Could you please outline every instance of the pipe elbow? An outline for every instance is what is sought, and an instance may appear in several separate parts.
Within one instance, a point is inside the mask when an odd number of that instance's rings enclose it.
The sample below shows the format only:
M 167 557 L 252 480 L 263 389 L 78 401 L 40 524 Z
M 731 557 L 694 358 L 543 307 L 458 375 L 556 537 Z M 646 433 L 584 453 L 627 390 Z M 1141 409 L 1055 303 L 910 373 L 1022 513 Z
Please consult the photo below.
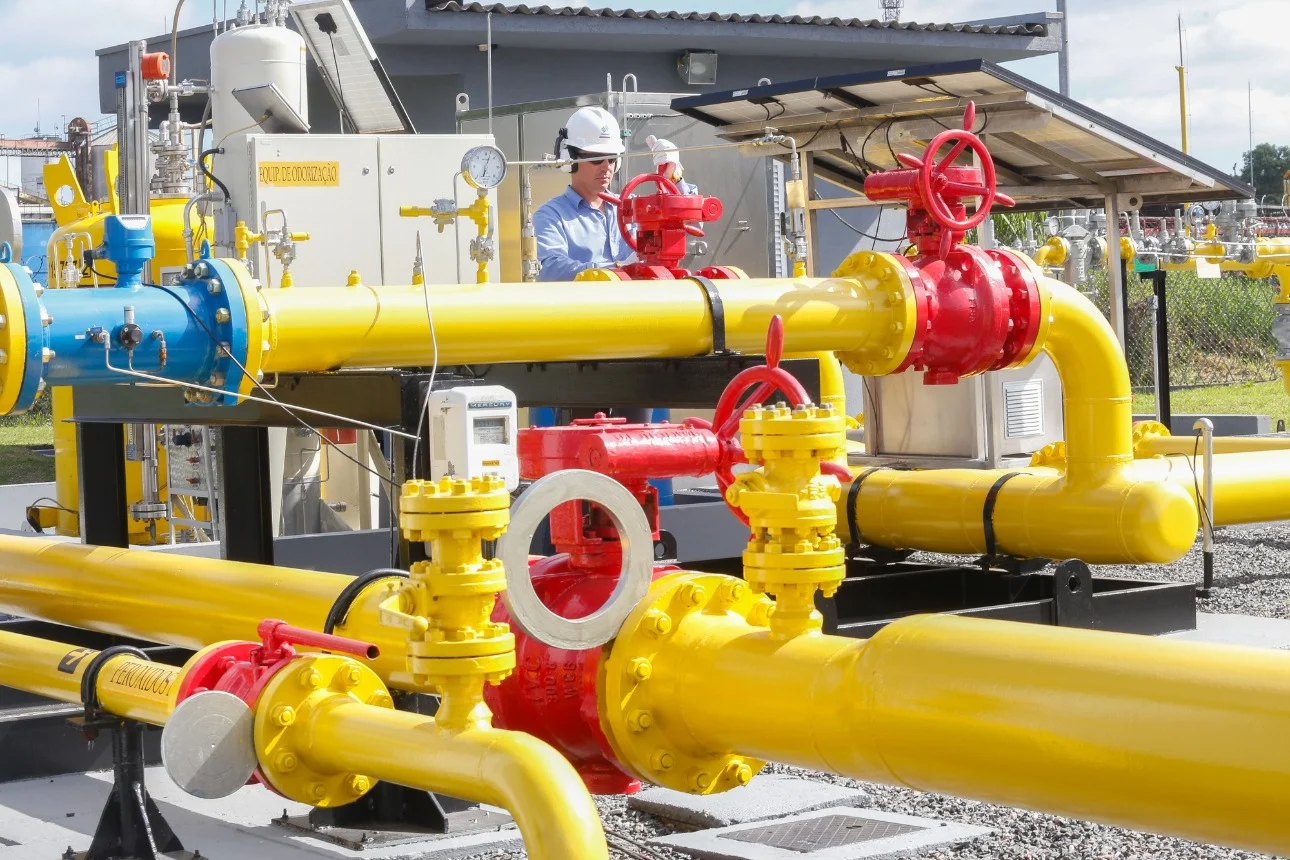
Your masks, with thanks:
M 537 860 L 585 860 L 608 860 L 608 849 L 598 812 L 584 783 L 567 760 L 550 746 L 527 734 L 488 728 L 469 731 L 457 736 L 456 740 L 469 740 L 483 744 L 479 761 L 479 778 L 514 817 L 523 836 L 528 856 Z

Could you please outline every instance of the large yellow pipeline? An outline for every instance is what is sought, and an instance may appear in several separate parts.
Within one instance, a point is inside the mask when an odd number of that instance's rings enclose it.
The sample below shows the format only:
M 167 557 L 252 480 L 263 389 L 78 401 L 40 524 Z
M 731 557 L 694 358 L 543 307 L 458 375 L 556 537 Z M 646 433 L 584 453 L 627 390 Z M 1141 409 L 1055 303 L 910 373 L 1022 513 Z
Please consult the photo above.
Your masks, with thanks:
M 1127 368 L 1114 335 L 1101 313 L 1077 290 L 1043 277 L 1039 280 L 1051 321 L 1041 347 L 1051 357 L 1062 380 L 1066 434 L 1064 470 L 1016 474 L 998 488 L 991 516 L 996 551 L 1023 557 L 1077 557 L 1093 563 L 1167 563 L 1183 555 L 1195 540 L 1198 523 L 1197 507 L 1186 490 L 1133 463 L 1131 392 Z M 988 551 L 984 518 L 991 489 L 1006 473 L 999 470 L 948 469 L 932 471 L 878 470 L 866 475 L 858 495 L 844 491 L 839 502 L 839 533 L 849 537 L 847 506 L 853 504 L 855 520 L 865 542 L 891 548 L 912 548 L 958 554 L 979 554 Z
M 652 672 L 636 689 L 604 687 L 600 707 L 615 747 L 638 774 L 706 767 L 734 756 L 781 762 L 864 780 L 1020 807 L 1271 853 L 1290 852 L 1290 828 L 1282 788 L 1290 776 L 1290 655 L 1279 652 L 949 616 L 915 616 L 895 621 L 866 642 L 810 633 L 784 640 L 744 620 L 753 604 L 745 600 L 728 607 L 672 608 L 673 630 L 663 641 L 629 633 L 612 643 L 602 675 L 611 680 L 633 660 L 648 659 Z M 624 629 L 633 631 L 648 610 L 657 611 L 687 578 L 720 599 L 717 581 L 705 575 L 679 574 L 660 580 Z M 647 689 L 652 725 L 642 734 L 622 712 L 644 706 L 638 695 Z
M 524 283 L 437 286 L 336 287 L 326 291 L 256 290 L 243 285 L 243 294 L 262 304 L 264 353 L 258 368 L 264 372 L 307 372 L 347 367 L 429 366 L 437 348 L 439 364 L 686 357 L 709 353 L 712 348 L 712 316 L 704 293 L 696 281 L 651 281 L 648 290 L 591 281 L 548 284 L 536 291 Z M 777 313 L 785 319 L 785 353 L 822 351 L 852 353 L 857 361 L 874 363 L 877 372 L 890 372 L 903 361 L 912 340 L 916 310 L 912 287 L 899 264 L 881 257 L 867 274 L 847 279 L 730 280 L 719 283 L 728 348 L 753 353 L 763 350 L 769 320 Z M 434 328 L 433 340 L 428 325 L 424 289 L 428 289 Z
M 608 854 L 598 814 L 582 781 L 567 760 L 550 747 L 526 734 L 483 728 L 451 733 L 440 730 L 433 719 L 419 715 L 352 704 L 341 704 L 314 715 L 310 727 L 315 742 L 311 754 L 317 763 L 340 772 L 373 773 L 398 784 L 473 799 L 509 809 L 523 834 L 528 856 L 537 860 L 603 860 Z
M 352 578 L 339 575 L 145 551 L 90 546 L 51 539 L 0 535 L 0 557 L 5 573 L 0 578 L 0 611 L 115 635 L 141 638 L 195 650 L 223 640 L 258 640 L 257 626 L 268 617 L 307 629 L 321 630 L 332 604 Z M 382 653 L 371 666 L 384 680 L 404 668 L 406 632 L 380 624 L 378 604 L 396 588 L 397 579 L 369 585 L 354 603 L 345 625 L 337 627 L 335 633 L 378 645 Z

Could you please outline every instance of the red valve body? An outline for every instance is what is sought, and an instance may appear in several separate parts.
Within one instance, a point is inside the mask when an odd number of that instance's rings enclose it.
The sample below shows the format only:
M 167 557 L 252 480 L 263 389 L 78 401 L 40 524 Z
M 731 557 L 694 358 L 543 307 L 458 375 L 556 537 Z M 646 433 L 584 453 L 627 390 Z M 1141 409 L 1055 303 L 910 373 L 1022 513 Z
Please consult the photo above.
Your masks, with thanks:
M 625 241 L 637 254 L 638 262 L 619 267 L 615 272 L 621 279 L 642 280 L 683 278 L 691 276 L 691 271 L 679 267 L 688 252 L 687 236 L 704 236 L 697 223 L 716 221 L 724 212 L 719 198 L 681 193 L 674 183 L 660 175 L 647 173 L 635 177 L 626 184 L 621 196 L 601 195 L 618 207 L 619 226 Z M 728 278 L 734 275 L 722 267 L 711 267 L 699 273 L 710 278 Z M 632 192 L 641 184 L 651 182 L 657 185 L 657 191 L 650 195 L 633 196 Z M 634 235 L 629 228 L 635 225 Z
M 544 645 L 515 629 L 517 666 L 514 674 L 500 685 L 487 687 L 484 695 L 498 727 L 527 732 L 556 747 L 569 759 L 594 794 L 619 794 L 639 791 L 640 782 L 622 771 L 600 726 L 597 701 L 597 677 L 601 650 L 567 651 Z M 659 539 L 658 492 L 648 483 L 651 479 L 712 474 L 733 451 L 719 444 L 715 434 L 705 429 L 669 424 L 631 425 L 601 416 L 565 427 L 531 428 L 520 432 L 518 442 L 521 476 L 530 480 L 564 469 L 586 469 L 610 475 L 632 492 L 644 509 L 655 541 Z M 609 517 L 595 505 L 575 500 L 560 506 L 551 513 L 551 536 L 557 554 L 532 562 L 530 570 L 535 590 L 547 608 L 566 618 L 583 618 L 602 606 L 614 589 L 622 563 L 621 543 Z M 499 601 L 492 620 L 510 623 L 505 608 Z M 655 565 L 655 578 L 677 569 L 674 565 Z
M 257 629 L 262 642 L 238 641 L 219 643 L 204 650 L 184 674 L 176 694 L 176 705 L 196 694 L 211 691 L 226 692 L 236 696 L 253 708 L 265 684 L 297 657 L 294 645 L 301 645 L 374 659 L 379 653 L 377 646 L 347 638 L 298 628 L 277 620 L 268 619 L 261 622 Z M 251 781 L 258 782 L 276 791 L 258 767 Z
M 871 174 L 864 181 L 864 195 L 875 201 L 908 201 L 907 236 L 920 254 L 913 260 L 901 257 L 914 291 L 918 316 L 911 348 L 897 372 L 912 368 L 923 371 L 925 384 L 951 384 L 963 377 L 1010 366 L 1027 357 L 1039 332 L 1041 311 L 1038 287 L 1032 272 L 1006 253 L 962 244 L 966 234 L 963 224 L 979 223 L 987 215 L 989 203 L 1013 204 L 1008 197 L 995 193 L 993 163 L 982 169 L 923 161 L 901 152 L 901 161 L 916 167 Z M 972 148 L 987 161 L 989 152 L 969 130 L 975 116 L 975 108 L 969 108 L 964 130 L 952 133 L 960 143 L 945 161 L 951 161 L 961 149 Z M 990 191 L 988 203 L 970 217 L 963 201 L 979 195 L 968 193 L 973 189 Z M 952 222 L 930 209 L 925 194 L 928 187 Z M 942 137 L 948 142 L 947 132 L 931 142 L 923 159 L 935 159 Z

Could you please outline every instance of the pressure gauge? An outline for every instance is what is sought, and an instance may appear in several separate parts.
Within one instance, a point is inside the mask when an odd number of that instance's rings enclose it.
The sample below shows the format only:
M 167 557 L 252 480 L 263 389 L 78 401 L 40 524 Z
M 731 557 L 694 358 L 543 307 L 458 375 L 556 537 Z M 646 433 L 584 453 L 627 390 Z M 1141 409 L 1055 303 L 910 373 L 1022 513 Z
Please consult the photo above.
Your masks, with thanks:
M 1045 227 L 1049 236 L 1057 236 L 1060 232 L 1060 223 L 1057 216 L 1048 216 L 1045 221 Z
M 461 171 L 468 184 L 477 189 L 489 190 L 497 187 L 505 177 L 507 166 L 505 157 L 501 150 L 491 144 L 470 148 L 464 155 L 461 164 Z

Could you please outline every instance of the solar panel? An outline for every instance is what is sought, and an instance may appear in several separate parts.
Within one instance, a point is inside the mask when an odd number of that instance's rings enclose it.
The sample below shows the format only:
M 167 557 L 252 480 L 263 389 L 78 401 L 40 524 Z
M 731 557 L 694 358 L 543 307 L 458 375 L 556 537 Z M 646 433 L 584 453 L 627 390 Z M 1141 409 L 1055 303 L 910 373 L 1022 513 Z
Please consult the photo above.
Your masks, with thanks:
M 348 128 L 359 133 L 415 133 L 415 129 L 389 79 L 351 5 L 350 0 L 297 0 L 288 9 L 334 99 L 341 106 Z

